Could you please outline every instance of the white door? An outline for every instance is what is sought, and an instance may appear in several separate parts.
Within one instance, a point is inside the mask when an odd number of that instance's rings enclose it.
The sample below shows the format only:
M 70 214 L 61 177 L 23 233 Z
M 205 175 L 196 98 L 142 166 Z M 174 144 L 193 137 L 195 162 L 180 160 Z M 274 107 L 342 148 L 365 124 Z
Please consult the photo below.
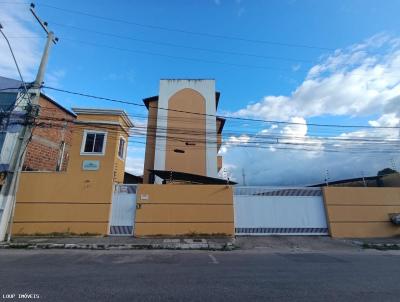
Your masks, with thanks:
M 135 215 L 136 205 L 136 193 L 137 185 L 116 185 L 113 197 L 112 204 L 111 217 L 109 235 L 132 235 L 133 233 Z

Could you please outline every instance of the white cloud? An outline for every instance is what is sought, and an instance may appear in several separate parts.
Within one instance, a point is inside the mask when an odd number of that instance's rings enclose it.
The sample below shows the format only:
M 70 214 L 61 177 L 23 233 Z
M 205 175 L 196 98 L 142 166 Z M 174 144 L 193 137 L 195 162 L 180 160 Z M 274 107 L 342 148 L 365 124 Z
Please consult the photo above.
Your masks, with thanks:
M 130 156 L 128 155 L 126 159 L 126 165 L 125 169 L 126 171 L 138 176 L 143 175 L 144 158 L 142 157 L 136 157 Z
M 378 127 L 395 127 L 399 125 L 400 120 L 400 116 L 396 115 L 398 114 L 397 112 L 393 112 L 393 113 L 384 114 L 377 119 L 378 120 L 373 120 L 369 121 L 369 123 L 371 126 Z
M 347 48 L 334 51 L 331 55 L 321 58 L 321 62 L 310 69 L 304 81 L 288 96 L 266 96 L 261 101 L 247 105 L 245 108 L 230 114 L 234 116 L 259 118 L 292 122 L 294 124 L 280 125 L 273 124 L 268 128 L 259 130 L 256 136 L 249 136 L 245 132 L 234 139 L 230 137 L 223 147 L 224 161 L 234 176 L 240 181 L 243 167 L 245 169 L 247 184 L 258 185 L 302 185 L 323 182 L 328 169 L 330 180 L 371 175 L 375 175 L 378 170 L 391 165 L 391 161 L 400 162 L 400 156 L 386 151 L 398 149 L 399 129 L 366 129 L 348 128 L 341 132 L 327 128 L 319 129 L 319 133 L 309 133 L 306 118 L 321 116 L 380 116 L 369 121 L 369 125 L 375 127 L 391 127 L 400 126 L 400 40 L 384 34 L 380 34 Z M 247 137 L 245 144 L 257 147 L 252 149 L 237 147 L 241 137 Z
M 247 144 L 250 139 L 250 137 L 244 134 L 238 137 L 232 136 L 228 139 L 227 143 L 228 145 Z
M 3 31 L 9 40 L 23 77 L 26 82 L 32 82 L 35 78 L 39 65 L 45 43 L 45 34 L 26 6 L 16 5 L 1 6 L 0 15 L 0 20 L 3 26 Z M 19 80 L 19 76 L 9 48 L 3 36 L 0 35 L 0 66 L 0 76 L 2 76 Z M 61 80 L 66 76 L 66 70 L 59 68 L 55 70 L 46 69 L 45 83 L 50 86 L 62 86 Z
M 4 28 L 3 31 L 9 39 L 10 43 L 12 47 L 23 76 L 25 81 L 33 81 L 40 60 L 41 50 L 41 45 L 44 41 L 43 39 L 29 38 L 26 37 L 38 36 L 38 33 L 31 29 L 37 27 L 28 9 L 24 10 L 19 6 L 12 5 L 8 6 L 2 6 L 0 12 L 0 19 Z M 0 36 L 0 53 L 2 54 L 0 57 L 0 75 L 11 78 L 19 79 L 18 73 L 9 49 L 3 36 Z
M 247 185 L 254 185 L 299 186 L 324 182 L 326 172 L 328 169 L 330 180 L 335 180 L 347 178 L 360 177 L 362 174 L 366 176 L 376 175 L 377 171 L 385 167 L 391 167 L 391 159 L 393 158 L 397 164 L 400 162 L 400 157 L 382 153 L 379 157 L 373 154 L 353 156 L 347 153 L 312 152 L 316 156 L 308 156 L 309 152 L 300 150 L 278 150 L 275 152 L 268 149 L 251 149 L 250 151 L 245 148 L 231 148 L 224 157 L 228 170 L 239 183 L 241 183 L 242 170 L 244 167 Z M 234 166 L 228 165 L 232 162 L 236 162 Z
M 231 113 L 235 116 L 242 116 L 269 119 L 288 120 L 292 117 L 299 116 L 306 118 L 324 115 L 367 115 L 384 111 L 386 106 L 393 105 L 396 97 L 400 96 L 400 44 L 399 39 L 382 34 L 373 37 L 359 44 L 353 45 L 343 50 L 337 50 L 310 69 L 304 82 L 289 96 L 266 96 L 261 101 L 251 104 L 236 112 Z
M 66 70 L 62 69 L 58 69 L 60 70 L 51 71 L 46 73 L 46 81 L 45 81 L 47 86 L 59 87 L 62 86 L 62 80 L 66 75 Z
M 324 182 L 325 176 L 328 170 L 330 181 L 334 180 L 364 176 L 372 176 L 385 167 L 391 167 L 391 162 L 400 163 L 400 155 L 392 153 L 385 153 L 386 149 L 395 149 L 399 144 L 399 129 L 365 129 L 346 132 L 331 136 L 327 139 L 325 134 L 318 136 L 308 136 L 307 131 L 307 126 L 304 119 L 294 118 L 290 120 L 300 124 L 272 127 L 259 131 L 258 135 L 248 136 L 243 134 L 235 139 L 231 137 L 223 146 L 224 165 L 231 179 L 235 180 L 241 185 L 242 181 L 242 172 L 245 171 L 247 185 L 299 186 L 320 183 Z M 398 123 L 398 119 L 391 115 L 385 115 L 376 120 L 370 121 L 371 126 L 390 126 Z M 246 137 L 244 148 L 240 143 L 240 137 Z M 260 137 L 264 138 L 262 143 L 256 143 Z M 257 148 L 247 148 L 248 144 Z M 378 137 L 385 140 L 375 141 Z M 367 149 L 372 152 L 367 153 Z

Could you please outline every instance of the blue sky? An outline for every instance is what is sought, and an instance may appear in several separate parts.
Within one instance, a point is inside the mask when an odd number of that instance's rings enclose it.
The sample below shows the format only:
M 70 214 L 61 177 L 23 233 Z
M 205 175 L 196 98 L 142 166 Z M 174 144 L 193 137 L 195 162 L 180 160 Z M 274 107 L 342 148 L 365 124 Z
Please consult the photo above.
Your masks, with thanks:
M 367 106 L 360 104 L 356 109 L 338 111 L 327 103 L 325 109 L 316 112 L 304 109 L 310 102 L 300 96 L 305 94 L 311 101 L 315 96 L 300 91 L 299 97 L 291 97 L 310 78 L 318 82 L 312 89 L 318 93 L 314 104 L 319 104 L 325 90 L 334 101 L 335 82 L 327 81 L 339 73 L 357 70 L 370 57 L 385 61 L 399 35 L 400 1 L 295 1 L 208 0 L 198 1 L 55 1 L 36 1 L 38 15 L 47 21 L 61 40 L 52 50 L 46 84 L 52 86 L 104 96 L 139 101 L 146 97 L 158 94 L 159 78 L 216 78 L 217 90 L 221 92 L 220 112 L 250 117 L 284 120 L 303 118 L 306 123 L 367 124 L 388 112 L 383 109 L 398 92 L 391 87 L 398 84 L 389 83 L 383 88 L 375 89 L 386 101 L 381 104 L 372 99 Z M 28 80 L 33 78 L 37 67 L 37 58 L 43 46 L 44 34 L 29 14 L 27 6 L 17 1 L 0 2 L 0 22 L 4 23 L 6 34 L 16 37 L 10 40 L 20 52 L 19 60 L 23 66 L 24 75 Z M 115 104 L 95 101 L 48 91 L 59 102 L 67 107 L 82 106 L 115 108 Z M 225 162 L 235 178 L 252 157 L 242 155 L 249 151 L 231 151 L 227 148 Z M 342 61 L 339 67 L 329 68 L 324 72 L 310 77 L 310 69 L 316 66 L 327 66 L 330 59 L 349 59 L 364 42 L 369 45 L 363 49 L 364 56 L 352 65 Z M 135 22 L 139 24 L 255 40 L 269 41 L 273 43 L 257 43 L 163 30 L 107 20 L 107 18 Z M 146 40 L 221 51 L 246 53 L 267 57 L 281 57 L 273 59 L 190 49 L 147 43 L 137 40 Z M 132 145 L 130 151 L 132 170 L 139 174 L 143 153 L 142 147 Z M 295 108 L 282 110 L 286 115 L 266 111 L 277 101 L 278 96 L 288 97 L 283 102 L 282 108 Z M 1 75 L 15 77 L 9 63 L 4 57 L 0 59 Z M 105 17 L 101 19 L 52 8 L 47 5 Z M 145 115 L 146 111 L 140 108 L 118 106 L 133 114 Z M 358 168 L 352 172 L 340 170 L 334 178 L 353 176 L 360 172 Z M 346 102 L 340 105 L 349 108 L 359 100 L 339 95 Z M 378 160 L 379 164 L 364 173 L 373 173 L 388 162 L 386 158 Z M 246 129 L 246 125 L 237 123 L 228 124 L 227 129 L 233 130 Z M 248 105 L 258 103 L 267 113 L 261 114 Z M 94 46 L 89 43 L 133 50 L 126 51 Z M 322 177 L 320 172 L 318 177 L 305 178 L 298 183 L 316 181 Z M 265 175 L 262 182 L 275 184 L 271 176 Z M 308 47 L 290 47 L 277 44 L 303 45 Z M 107 34 L 131 37 L 131 39 L 121 39 Z M 224 62 L 228 64 L 208 63 L 201 60 Z M 144 54 L 135 51 L 162 54 L 163 56 Z M 193 60 L 170 58 L 165 56 L 185 57 Z M 398 117 L 395 113 L 390 122 L 396 123 Z M 43 38 L 21 38 L 21 36 L 39 36 Z M 227 64 L 249 65 L 254 67 L 232 66 Z M 360 80 L 353 85 L 362 84 L 364 78 L 360 76 Z M 234 162 L 241 162 L 241 167 L 235 166 Z M 30 55 L 23 49 L 32 49 Z M 264 125 L 257 125 L 260 132 Z M 100 31 L 102 35 L 89 31 Z M 374 47 L 381 42 L 382 47 Z M 277 159 L 277 167 L 281 155 Z

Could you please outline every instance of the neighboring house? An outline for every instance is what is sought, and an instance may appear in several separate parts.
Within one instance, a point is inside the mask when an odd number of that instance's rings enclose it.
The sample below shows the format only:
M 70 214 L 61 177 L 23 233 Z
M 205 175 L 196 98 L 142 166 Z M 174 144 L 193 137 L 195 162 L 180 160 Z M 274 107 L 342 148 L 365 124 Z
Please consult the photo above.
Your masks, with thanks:
M 26 151 L 25 159 L 23 165 L 23 170 L 28 171 L 65 171 L 68 164 L 68 156 L 71 143 L 71 138 L 72 124 L 77 116 L 62 106 L 44 93 L 41 93 L 39 100 L 39 114 L 35 122 L 37 125 L 33 130 L 32 136 Z M 7 169 L 18 136 L 22 126 L 23 118 L 15 112 L 21 112 L 16 103 L 22 92 L 23 86 L 21 81 L 0 77 L 0 109 L 3 114 L 2 123 L 2 128 L 0 132 L 0 151 L 1 149 L 0 163 L 3 164 L 3 171 Z M 12 110 L 10 119 L 5 115 Z M 12 122 L 16 120 L 20 123 Z
M 17 139 L 22 128 L 22 124 L 25 118 L 25 112 L 22 107 L 21 92 L 22 91 L 21 82 L 16 80 L 3 77 L 0 76 L 0 171 L 3 174 L 7 172 Z
M 335 181 L 331 181 L 327 183 L 322 183 L 314 185 L 308 187 L 323 187 L 327 186 L 342 187 L 400 187 L 400 174 L 396 172 L 397 173 L 393 173 L 382 175 L 355 178 L 345 179 Z
M 216 116 L 220 93 L 215 91 L 215 80 L 203 79 L 165 79 L 160 81 L 159 95 L 148 98 L 143 100 L 148 110 L 147 135 L 143 183 L 155 183 L 168 182 L 170 175 L 179 175 L 182 181 L 193 182 L 194 180 L 207 183 L 218 180 L 218 173 L 222 167 L 222 157 L 217 155 L 222 143 L 221 135 L 225 120 Z
M 68 164 L 72 135 L 72 127 L 77 115 L 63 107 L 45 94 L 41 94 L 39 101 L 40 108 L 39 115 L 36 121 L 39 125 L 33 129 L 31 140 L 27 148 L 26 154 L 23 166 L 23 171 L 65 171 Z
M 123 184 L 129 129 L 134 126 L 124 111 L 116 110 L 72 108 L 76 118 L 72 124 L 69 153 L 68 165 L 64 171 L 55 170 L 39 171 L 23 171 L 20 178 L 13 229 L 13 234 L 22 234 L 75 233 L 108 234 L 112 200 L 115 184 Z

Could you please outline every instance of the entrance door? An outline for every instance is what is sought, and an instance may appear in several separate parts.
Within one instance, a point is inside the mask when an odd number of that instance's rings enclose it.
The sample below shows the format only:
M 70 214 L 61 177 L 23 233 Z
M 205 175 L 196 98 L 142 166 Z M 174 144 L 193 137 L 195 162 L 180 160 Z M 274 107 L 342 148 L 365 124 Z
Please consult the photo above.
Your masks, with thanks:
M 116 185 L 114 193 L 112 202 L 112 206 L 110 226 L 109 234 L 114 236 L 119 235 L 132 235 L 133 233 L 136 205 L 136 193 L 137 185 Z

